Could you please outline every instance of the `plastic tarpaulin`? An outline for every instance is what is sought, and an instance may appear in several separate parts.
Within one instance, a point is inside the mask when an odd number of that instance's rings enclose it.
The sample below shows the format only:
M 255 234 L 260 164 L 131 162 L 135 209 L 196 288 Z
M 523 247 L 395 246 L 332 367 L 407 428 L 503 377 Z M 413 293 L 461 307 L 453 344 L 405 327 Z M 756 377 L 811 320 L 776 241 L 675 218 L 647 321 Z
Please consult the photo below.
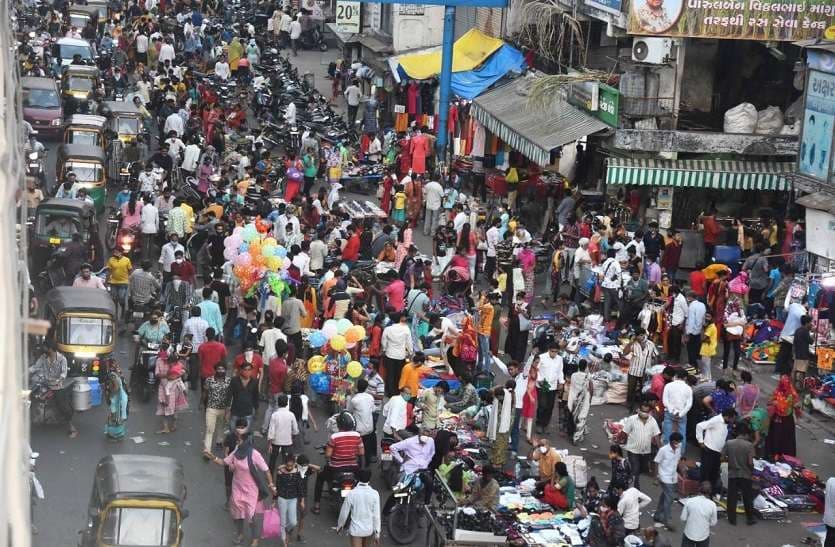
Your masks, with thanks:
M 474 70 L 453 73 L 451 80 L 451 91 L 459 97 L 472 100 L 510 71 L 519 73 L 523 71 L 525 66 L 524 56 L 519 50 L 505 43 L 501 48 L 488 58 L 481 66 Z
M 453 55 L 452 72 L 471 71 L 483 63 L 485 59 L 502 47 L 504 43 L 501 39 L 493 38 L 474 28 L 470 30 L 455 42 L 453 46 Z M 398 59 L 400 66 L 409 77 L 418 80 L 423 80 L 439 75 L 441 71 L 442 51 L 434 51 L 427 53 L 403 56 Z

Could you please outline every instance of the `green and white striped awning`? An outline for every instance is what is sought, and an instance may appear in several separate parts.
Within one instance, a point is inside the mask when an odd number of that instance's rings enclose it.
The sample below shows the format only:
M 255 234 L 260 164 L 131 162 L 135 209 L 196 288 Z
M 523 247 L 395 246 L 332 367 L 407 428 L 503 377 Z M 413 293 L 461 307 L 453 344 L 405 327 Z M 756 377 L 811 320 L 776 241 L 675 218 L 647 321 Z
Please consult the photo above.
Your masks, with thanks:
M 608 158 L 607 163 L 606 183 L 616 185 L 683 187 L 730 190 L 754 190 L 787 191 L 792 187 L 787 175 L 795 171 L 795 163 L 735 161 L 731 160 L 683 160 L 675 161 L 647 159 Z
M 495 135 L 510 146 L 541 166 L 549 165 L 552 150 L 586 136 L 610 128 L 605 123 L 581 111 L 560 98 L 555 97 L 552 104 L 545 107 L 530 103 L 529 96 L 531 86 L 536 77 L 520 77 L 506 84 L 486 92 L 475 99 L 471 107 L 471 115 Z

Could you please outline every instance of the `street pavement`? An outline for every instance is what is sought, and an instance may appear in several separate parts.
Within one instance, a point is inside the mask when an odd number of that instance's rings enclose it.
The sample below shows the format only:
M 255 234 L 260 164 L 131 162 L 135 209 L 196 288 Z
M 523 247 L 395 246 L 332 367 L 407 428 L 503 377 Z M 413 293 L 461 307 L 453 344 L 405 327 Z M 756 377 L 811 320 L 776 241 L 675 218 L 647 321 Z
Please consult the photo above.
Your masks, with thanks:
M 77 545 L 79 531 L 85 526 L 95 464 L 107 454 L 153 454 L 177 458 L 184 466 L 188 494 L 185 505 L 191 514 L 184 522 L 184 547 L 201 545 L 223 547 L 232 545 L 233 523 L 224 507 L 223 470 L 202 459 L 202 421 L 198 407 L 197 392 L 189 392 L 189 409 L 179 415 L 177 432 L 167 435 L 155 435 L 160 425 L 153 402 L 132 401 L 128 427 L 128 439 L 118 443 L 109 442 L 104 438 L 105 409 L 100 406 L 75 416 L 80 437 L 70 440 L 62 426 L 34 426 L 31 432 L 31 447 L 40 453 L 37 474 L 45 489 L 46 498 L 35 506 L 34 521 L 40 533 L 32 538 L 34 547 L 63 547 Z M 820 521 L 822 516 L 815 514 L 791 513 L 786 521 L 762 521 L 751 528 L 742 524 L 733 528 L 723 519 L 714 529 L 710 545 L 724 547 L 799 545 L 807 533 L 802 524 Z M 565 438 L 551 431 L 549 437 L 554 445 L 585 456 L 590 472 L 604 488 L 609 478 L 608 445 L 602 426 L 603 419 L 620 419 L 627 412 L 622 405 L 605 405 L 592 408 L 589 418 L 589 434 L 581 447 L 571 447 Z M 832 445 L 824 443 L 824 439 L 835 439 L 835 425 L 827 418 L 818 414 L 799 420 L 797 434 L 798 455 L 824 480 L 832 475 L 835 464 Z M 307 514 L 304 537 L 309 545 L 347 545 L 348 539 L 335 534 L 336 515 L 323 498 L 321 515 Z M 312 71 L 315 75 L 317 87 L 329 96 L 330 86 L 325 76 L 327 63 L 338 54 L 332 51 L 327 53 L 303 52 L 295 59 L 301 73 Z M 120 335 L 115 356 L 127 373 L 134 354 L 134 345 L 129 335 Z M 649 526 L 659 489 L 650 478 L 644 478 L 641 485 L 654 502 L 642 513 L 641 526 Z M 315 448 L 326 441 L 324 433 L 310 433 L 311 442 L 304 451 L 314 463 L 323 464 L 323 458 Z M 770 367 L 758 367 L 754 371 L 756 380 L 768 394 L 775 384 Z M 417 246 L 425 251 L 431 250 L 430 241 L 417 228 L 414 234 Z M 387 495 L 376 469 L 372 485 L 380 490 L 384 501 Z M 675 546 L 680 544 L 680 532 L 662 532 Z M 313 407 L 313 411 L 321 425 L 326 418 L 325 409 Z M 394 545 L 383 524 L 382 545 Z M 698 459 L 698 448 L 689 443 L 688 457 Z M 261 542 L 264 546 L 280 545 L 276 540 Z M 674 516 L 676 523 L 681 507 L 675 505 Z M 414 544 L 424 544 L 422 533 Z M 527 451 L 527 444 L 522 439 L 520 449 Z M 544 286 L 544 276 L 538 280 L 538 286 Z M 53 149 L 56 143 L 44 143 Z

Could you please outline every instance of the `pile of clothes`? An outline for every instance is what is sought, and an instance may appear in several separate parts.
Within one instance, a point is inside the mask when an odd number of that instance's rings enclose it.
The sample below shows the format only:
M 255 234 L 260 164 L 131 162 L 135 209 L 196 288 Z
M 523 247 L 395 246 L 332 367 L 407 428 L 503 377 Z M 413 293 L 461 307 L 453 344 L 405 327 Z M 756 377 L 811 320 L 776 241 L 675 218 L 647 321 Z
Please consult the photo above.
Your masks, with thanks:
M 806 468 L 798 458 L 784 455 L 779 457 L 777 462 L 773 463 L 758 459 L 754 459 L 754 484 L 763 497 L 781 507 L 791 511 L 812 511 L 823 512 L 825 495 L 823 484 L 812 470 Z

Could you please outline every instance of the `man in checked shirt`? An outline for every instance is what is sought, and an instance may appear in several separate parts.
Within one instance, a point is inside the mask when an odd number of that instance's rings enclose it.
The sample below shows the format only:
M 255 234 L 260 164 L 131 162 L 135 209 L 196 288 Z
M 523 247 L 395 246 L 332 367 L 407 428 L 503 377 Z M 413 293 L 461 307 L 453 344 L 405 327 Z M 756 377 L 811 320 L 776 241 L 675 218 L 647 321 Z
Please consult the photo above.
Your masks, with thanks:
M 134 270 L 129 277 L 129 300 L 131 309 L 135 309 L 143 306 L 153 299 L 154 296 L 159 293 L 161 287 L 157 279 L 151 272 L 151 262 L 146 260 L 141 263 L 141 267 Z

